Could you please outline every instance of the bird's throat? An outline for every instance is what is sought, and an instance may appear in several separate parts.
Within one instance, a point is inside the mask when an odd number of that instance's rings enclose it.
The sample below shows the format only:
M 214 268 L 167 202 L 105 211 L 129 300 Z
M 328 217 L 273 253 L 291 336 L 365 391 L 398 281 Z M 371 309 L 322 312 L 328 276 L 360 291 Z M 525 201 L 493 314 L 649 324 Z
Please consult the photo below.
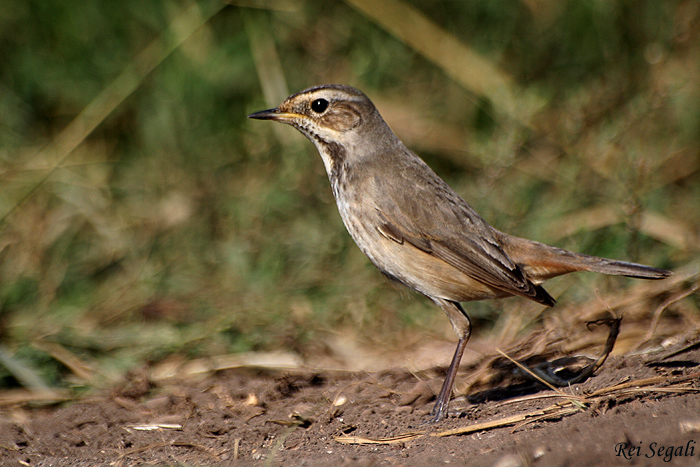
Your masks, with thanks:
M 347 177 L 347 154 L 345 148 L 338 143 L 314 138 L 313 141 L 320 154 L 327 172 L 333 191 L 334 196 L 338 197 L 339 190 L 343 190 Z

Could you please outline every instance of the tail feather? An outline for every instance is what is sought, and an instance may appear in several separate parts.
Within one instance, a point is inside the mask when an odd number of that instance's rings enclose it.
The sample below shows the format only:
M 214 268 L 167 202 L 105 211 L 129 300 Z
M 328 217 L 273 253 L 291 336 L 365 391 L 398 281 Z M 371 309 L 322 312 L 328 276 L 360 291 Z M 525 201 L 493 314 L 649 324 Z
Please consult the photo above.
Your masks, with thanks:
M 526 271 L 526 275 L 537 284 L 552 277 L 577 271 L 588 271 L 612 275 L 617 275 L 645 279 L 662 279 L 672 275 L 672 271 L 634 263 L 603 258 L 577 253 L 522 238 L 507 236 L 504 246 L 509 256 Z
M 662 279 L 670 276 L 672 272 L 668 270 L 634 263 L 587 256 L 588 255 L 581 255 L 581 262 L 584 270 L 612 275 L 620 275 L 634 278 L 649 279 Z M 589 257 L 591 261 L 586 261 Z

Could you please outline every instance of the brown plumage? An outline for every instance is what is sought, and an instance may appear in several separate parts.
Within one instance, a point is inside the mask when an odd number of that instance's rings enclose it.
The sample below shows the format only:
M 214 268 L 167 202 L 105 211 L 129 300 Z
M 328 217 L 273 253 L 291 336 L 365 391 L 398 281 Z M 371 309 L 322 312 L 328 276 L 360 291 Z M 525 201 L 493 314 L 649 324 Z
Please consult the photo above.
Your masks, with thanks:
M 349 86 L 324 85 L 307 89 L 291 96 L 276 108 L 251 114 L 249 118 L 274 120 L 294 126 L 314 143 L 325 165 L 342 220 L 357 245 L 384 274 L 429 297 L 446 312 L 460 340 L 433 410 L 434 422 L 446 416 L 456 373 L 471 330 L 469 319 L 459 302 L 514 296 L 521 296 L 551 307 L 556 302 L 540 284 L 549 278 L 576 271 L 587 271 L 649 279 L 660 279 L 670 275 L 671 271 L 580 254 L 503 233 L 488 224 L 418 156 L 405 147 L 384 121 L 370 100 L 361 92 Z

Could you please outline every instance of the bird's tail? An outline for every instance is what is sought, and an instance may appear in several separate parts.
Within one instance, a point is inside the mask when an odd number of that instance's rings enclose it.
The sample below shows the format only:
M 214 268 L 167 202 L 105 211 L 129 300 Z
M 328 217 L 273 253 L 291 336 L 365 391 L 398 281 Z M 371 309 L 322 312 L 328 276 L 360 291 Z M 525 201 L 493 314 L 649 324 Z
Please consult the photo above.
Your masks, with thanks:
M 672 272 L 668 270 L 634 263 L 601 258 L 585 255 L 577 254 L 579 262 L 584 270 L 612 275 L 620 275 L 634 278 L 649 279 L 662 279 L 670 276 Z
M 638 279 L 663 279 L 669 276 L 673 273 L 667 269 L 662 269 L 635 263 L 629 263 L 626 261 L 617 261 L 612 259 L 596 258 L 595 256 L 581 255 L 580 260 L 586 271 L 599 272 L 605 274 L 611 274 L 615 276 L 621 276 L 634 277 Z
M 533 282 L 538 283 L 555 276 L 577 271 L 588 271 L 612 275 L 620 275 L 634 278 L 651 279 L 662 279 L 670 276 L 672 272 L 668 270 L 633 263 L 603 258 L 577 253 L 521 238 L 509 236 L 502 243 L 507 254 L 519 265 L 525 270 L 527 275 Z

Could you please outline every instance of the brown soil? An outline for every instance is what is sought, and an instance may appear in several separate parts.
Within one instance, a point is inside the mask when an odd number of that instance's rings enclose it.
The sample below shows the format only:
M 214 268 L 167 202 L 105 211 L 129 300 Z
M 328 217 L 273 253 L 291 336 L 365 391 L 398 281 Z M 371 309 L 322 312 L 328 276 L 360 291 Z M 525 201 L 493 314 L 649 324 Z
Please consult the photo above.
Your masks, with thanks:
M 14 408 L 3 412 L 0 421 L 0 466 L 216 465 L 433 465 L 444 464 L 477 466 L 700 465 L 700 399 L 698 395 L 700 350 L 692 349 L 654 364 L 645 363 L 642 356 L 611 357 L 593 378 L 564 391 L 570 394 L 589 395 L 585 408 L 566 415 L 561 413 L 545 418 L 531 417 L 524 423 L 441 437 L 432 434 L 529 413 L 559 403 L 566 405 L 566 398 L 531 398 L 554 393 L 538 383 L 508 381 L 452 401 L 454 415 L 440 423 L 426 426 L 433 391 L 440 386 L 440 376 L 422 381 L 414 374 L 400 371 L 373 372 L 285 372 L 244 369 L 220 371 L 202 378 L 155 383 L 136 371 L 128 381 L 108 395 L 46 408 Z M 635 383 L 613 392 L 612 385 L 641 380 L 642 389 Z M 620 443 L 627 443 L 626 457 L 620 455 Z

